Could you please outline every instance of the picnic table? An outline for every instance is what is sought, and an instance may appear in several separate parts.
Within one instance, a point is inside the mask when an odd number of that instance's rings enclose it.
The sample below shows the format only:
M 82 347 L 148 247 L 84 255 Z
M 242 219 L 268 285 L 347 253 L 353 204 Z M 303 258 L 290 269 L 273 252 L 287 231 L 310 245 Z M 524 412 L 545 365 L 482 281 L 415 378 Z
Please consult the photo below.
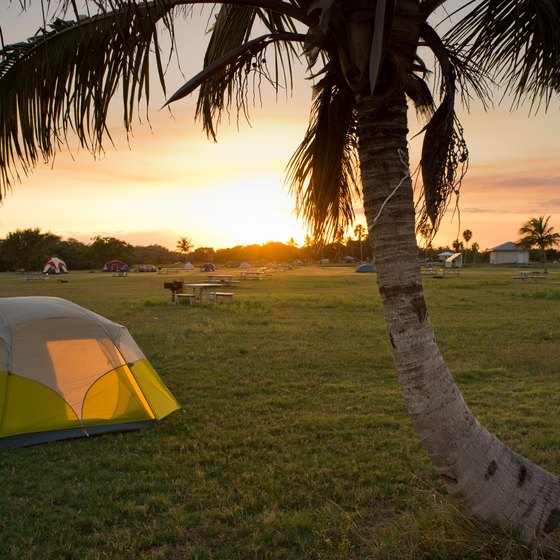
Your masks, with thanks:
M 230 292 L 222 292 L 216 291 L 217 284 L 214 281 L 209 283 L 198 283 L 186 284 L 184 288 L 190 288 L 193 293 L 188 294 L 191 305 L 193 300 L 203 301 L 205 295 L 207 301 L 212 301 L 217 304 L 219 298 L 227 299 L 232 302 L 234 294 Z M 183 294 L 176 294 L 175 299 L 177 303 Z
M 242 279 L 260 280 L 264 277 L 262 271 L 243 271 L 239 273 Z
M 542 275 L 537 271 L 520 271 L 518 276 L 514 276 L 513 279 L 520 280 L 530 280 L 537 281 L 542 279 L 546 279 L 546 275 Z
M 44 273 L 25 273 L 24 276 L 24 281 L 28 282 L 31 281 L 45 281 L 48 277 L 48 273 L 42 274 Z

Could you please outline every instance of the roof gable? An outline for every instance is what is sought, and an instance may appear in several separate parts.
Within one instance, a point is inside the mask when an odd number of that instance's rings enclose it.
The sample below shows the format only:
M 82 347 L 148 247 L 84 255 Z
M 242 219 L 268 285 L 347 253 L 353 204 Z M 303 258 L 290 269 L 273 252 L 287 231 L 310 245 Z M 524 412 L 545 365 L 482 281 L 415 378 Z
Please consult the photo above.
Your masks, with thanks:
M 521 251 L 525 250 L 523 249 L 513 242 L 507 242 L 500 245 L 496 246 L 491 250 L 495 251 Z

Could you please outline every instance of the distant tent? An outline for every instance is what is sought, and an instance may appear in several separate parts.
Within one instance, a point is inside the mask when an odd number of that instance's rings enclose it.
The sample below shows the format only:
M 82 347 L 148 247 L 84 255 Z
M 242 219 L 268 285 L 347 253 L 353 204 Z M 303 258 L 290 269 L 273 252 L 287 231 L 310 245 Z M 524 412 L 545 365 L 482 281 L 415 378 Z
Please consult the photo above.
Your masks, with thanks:
M 242 262 L 239 266 L 238 268 L 243 269 L 248 269 L 252 268 L 250 264 L 247 262 Z
M 200 271 L 203 272 L 215 272 L 216 268 L 214 264 L 212 263 L 205 263 L 201 266 Z
M 375 269 L 373 265 L 369 263 L 365 263 L 360 265 L 355 269 L 355 272 L 364 273 L 371 273 L 375 272 Z
M 150 427 L 180 407 L 133 339 L 126 328 L 69 301 L 54 297 L 0 297 L 0 449 L 8 449 L 52 441 L 111 432 L 126 431 Z
M 454 253 L 445 260 L 445 268 L 461 268 L 462 266 L 462 253 Z
M 105 263 L 103 268 L 103 272 L 128 271 L 128 265 L 121 260 L 117 259 L 113 259 Z
M 54 257 L 47 260 L 43 268 L 43 273 L 45 274 L 49 273 L 58 274 L 62 273 L 63 274 L 69 273 L 65 262 L 57 257 Z
M 183 267 L 183 270 L 193 270 L 196 268 L 190 262 L 186 262 Z

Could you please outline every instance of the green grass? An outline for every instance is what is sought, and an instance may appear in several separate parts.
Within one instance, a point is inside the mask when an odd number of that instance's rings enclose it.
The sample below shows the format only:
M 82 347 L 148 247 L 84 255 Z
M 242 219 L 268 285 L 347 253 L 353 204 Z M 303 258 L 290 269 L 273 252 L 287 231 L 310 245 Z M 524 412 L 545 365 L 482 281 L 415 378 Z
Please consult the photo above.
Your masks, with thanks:
M 170 278 L 155 274 L 132 274 L 122 279 L 99 273 L 71 272 L 65 284 L 52 277 L 43 283 L 26 283 L 19 274 L 0 275 L 0 296 L 45 295 L 65 297 L 126 326 L 183 407 L 152 430 L 60 442 L 4 452 L 0 456 L 0 560 L 75 559 L 318 559 L 521 559 L 542 557 L 499 530 L 475 524 L 456 510 L 422 450 L 406 416 L 385 337 L 383 314 L 372 274 L 355 274 L 352 269 L 307 267 L 238 285 L 234 304 L 173 306 L 162 283 Z M 551 471 L 560 473 L 560 379 L 556 365 L 560 327 L 560 274 L 553 269 L 545 283 L 514 283 L 512 269 L 466 268 L 461 278 L 426 279 L 425 290 L 434 329 L 443 353 L 468 402 L 485 425 L 514 448 Z

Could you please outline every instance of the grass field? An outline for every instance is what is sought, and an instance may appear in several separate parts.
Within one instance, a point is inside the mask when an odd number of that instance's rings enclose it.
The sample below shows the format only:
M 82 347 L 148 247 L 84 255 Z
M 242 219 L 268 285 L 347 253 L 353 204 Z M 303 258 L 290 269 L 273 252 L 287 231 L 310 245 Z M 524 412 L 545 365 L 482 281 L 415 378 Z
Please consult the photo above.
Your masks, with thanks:
M 355 274 L 352 268 L 305 267 L 237 285 L 234 303 L 173 306 L 162 282 L 172 279 L 158 274 L 130 274 L 122 279 L 100 273 L 71 272 L 62 284 L 54 275 L 44 282 L 24 282 L 22 275 L 0 274 L 0 296 L 45 295 L 64 297 L 126 326 L 183 407 L 152 430 L 59 442 L 4 452 L 0 455 L 0 560 L 277 559 L 521 559 L 541 557 L 509 536 L 464 518 L 450 501 L 410 427 L 393 372 L 374 274 Z M 560 473 L 560 380 L 558 364 L 560 333 L 560 273 L 553 268 L 547 280 L 538 283 L 513 281 L 514 269 L 466 268 L 460 278 L 425 279 L 425 292 L 439 345 L 471 408 L 488 428 L 521 453 L 555 473 Z M 187 279 L 202 278 L 197 272 L 188 272 Z

